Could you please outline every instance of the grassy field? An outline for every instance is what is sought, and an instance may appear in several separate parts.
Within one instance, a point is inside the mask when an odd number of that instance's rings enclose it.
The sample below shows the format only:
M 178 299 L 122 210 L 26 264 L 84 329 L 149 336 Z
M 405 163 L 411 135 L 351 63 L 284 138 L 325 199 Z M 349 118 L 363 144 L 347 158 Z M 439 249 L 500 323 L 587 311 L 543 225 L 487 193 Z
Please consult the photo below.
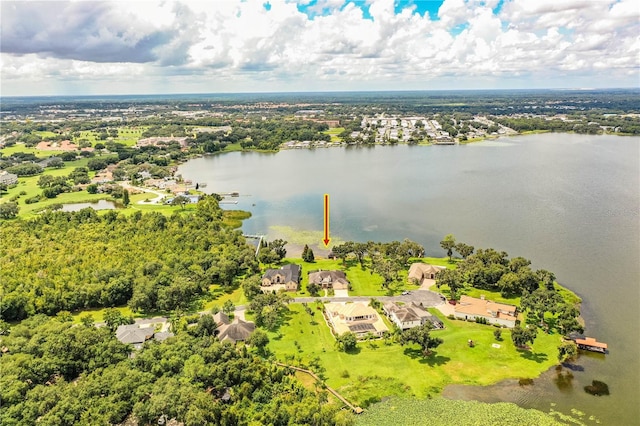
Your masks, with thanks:
M 4 156 L 8 157 L 18 152 L 30 153 L 35 155 L 39 158 L 46 158 L 60 154 L 65 151 L 59 150 L 39 150 L 34 147 L 27 147 L 21 143 L 16 144 L 8 147 L 4 147 L 0 149 L 0 153 Z
M 37 184 L 39 178 L 44 174 L 55 176 L 62 176 L 70 174 L 75 167 L 85 167 L 89 160 L 87 158 L 69 162 L 65 162 L 65 166 L 59 169 L 51 168 L 45 169 L 45 172 L 39 175 L 19 178 L 18 183 L 15 187 L 9 188 L 7 193 L 3 194 L 0 203 L 7 201 L 13 197 L 18 197 L 16 201 L 20 209 L 19 215 L 24 218 L 31 217 L 38 211 L 52 204 L 65 203 L 74 203 L 90 201 L 95 201 L 101 199 L 108 199 L 110 196 L 103 194 L 90 194 L 85 191 L 73 192 L 60 194 L 55 198 L 49 199 L 45 199 L 33 204 L 26 204 L 25 199 L 41 194 L 42 190 Z M 95 173 L 90 171 L 89 176 L 92 177 Z M 26 193 L 21 195 L 22 191 Z
M 118 126 L 118 136 L 112 140 L 113 142 L 120 143 L 126 146 L 134 146 L 139 139 L 142 138 L 142 133 L 148 129 L 148 126 L 138 126 L 134 127 L 128 126 Z M 99 142 L 105 143 L 107 140 L 99 140 L 99 131 L 88 130 L 90 131 L 81 131 L 79 136 L 73 138 L 73 143 L 78 143 L 80 139 L 84 139 L 90 142 L 92 146 Z
M 338 128 L 332 128 L 326 131 L 322 132 L 324 134 L 330 135 L 331 139 L 331 142 L 342 142 L 342 140 L 338 135 L 343 132 L 344 132 L 345 128 L 340 127 Z
M 533 378 L 557 363 L 556 358 L 556 348 L 560 342 L 560 336 L 540 334 L 530 351 L 516 350 L 511 342 L 509 329 L 503 329 L 503 341 L 497 342 L 493 334 L 496 327 L 442 318 L 446 328 L 432 333 L 445 341 L 429 358 L 423 358 L 418 347 L 414 345 L 401 346 L 395 343 L 381 341 L 360 342 L 356 353 L 344 353 L 335 349 L 335 340 L 314 302 L 310 306 L 316 314 L 312 317 L 298 304 L 291 304 L 287 319 L 277 332 L 270 333 L 269 349 L 283 362 L 300 362 L 306 364 L 318 356 L 328 384 L 359 405 L 365 406 L 384 397 L 393 395 L 414 396 L 418 398 L 437 395 L 446 385 L 454 383 L 478 385 L 488 385 L 507 378 Z M 474 340 L 475 348 L 468 347 L 468 339 Z M 492 343 L 498 343 L 500 348 L 491 347 Z

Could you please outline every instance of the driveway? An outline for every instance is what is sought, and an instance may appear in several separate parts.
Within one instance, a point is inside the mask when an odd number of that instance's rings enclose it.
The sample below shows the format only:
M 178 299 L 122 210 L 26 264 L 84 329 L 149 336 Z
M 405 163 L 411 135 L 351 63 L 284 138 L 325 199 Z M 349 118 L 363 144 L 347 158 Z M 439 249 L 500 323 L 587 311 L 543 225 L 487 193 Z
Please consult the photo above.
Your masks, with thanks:
M 155 194 L 157 197 L 149 201 L 143 201 L 145 200 L 138 201 L 138 204 L 160 204 L 163 198 L 169 195 L 169 194 L 147 188 L 141 187 L 133 186 L 126 182 L 121 182 L 121 186 L 126 189 L 134 189 L 142 192 Z

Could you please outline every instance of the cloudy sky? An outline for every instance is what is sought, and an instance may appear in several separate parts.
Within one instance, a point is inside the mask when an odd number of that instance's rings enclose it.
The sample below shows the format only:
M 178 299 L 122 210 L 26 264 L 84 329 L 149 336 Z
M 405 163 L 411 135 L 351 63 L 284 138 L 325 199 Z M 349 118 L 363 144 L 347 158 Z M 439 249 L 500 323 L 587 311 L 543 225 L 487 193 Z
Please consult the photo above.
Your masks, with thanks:
M 77 1 L 65 2 L 1 1 L 1 95 L 190 93 L 355 90 L 431 90 L 444 89 L 640 87 L 640 6 L 637 0 L 366 0 L 237 0 L 181 1 Z

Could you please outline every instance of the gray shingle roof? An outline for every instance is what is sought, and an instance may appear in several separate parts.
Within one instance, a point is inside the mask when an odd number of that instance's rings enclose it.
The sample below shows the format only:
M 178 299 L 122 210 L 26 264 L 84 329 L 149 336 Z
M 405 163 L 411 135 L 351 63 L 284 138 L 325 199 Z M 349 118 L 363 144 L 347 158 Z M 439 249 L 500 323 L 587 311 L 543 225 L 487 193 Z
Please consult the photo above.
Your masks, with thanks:
M 284 275 L 284 283 L 292 281 L 298 283 L 300 280 L 301 266 L 293 264 L 288 264 L 283 266 L 279 269 L 267 269 L 264 274 L 262 278 L 272 279 L 276 276 L 281 274 Z
M 248 339 L 255 329 L 255 324 L 251 322 L 246 322 L 237 318 L 234 322 L 230 324 L 222 326 L 219 330 L 220 330 L 218 337 L 221 342 L 228 341 L 232 343 L 236 343 L 238 341 L 245 341 Z

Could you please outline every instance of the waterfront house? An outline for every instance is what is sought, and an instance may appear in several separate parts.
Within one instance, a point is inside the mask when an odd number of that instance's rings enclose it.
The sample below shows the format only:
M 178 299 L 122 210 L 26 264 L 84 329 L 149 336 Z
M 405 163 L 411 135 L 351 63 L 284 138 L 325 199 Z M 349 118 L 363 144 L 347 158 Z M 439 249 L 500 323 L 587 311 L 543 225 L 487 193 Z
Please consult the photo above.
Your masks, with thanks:
M 443 323 L 436 317 L 414 302 L 405 305 L 401 305 L 396 302 L 388 302 L 383 307 L 385 314 L 402 330 L 404 330 L 425 324 L 426 322 L 430 322 L 434 328 L 444 328 Z
M 299 265 L 291 264 L 287 264 L 278 269 L 267 269 L 262 278 L 262 283 L 261 287 L 262 291 L 277 291 L 284 288 L 287 291 L 297 291 L 300 282 L 301 268 Z
M 487 300 L 482 295 L 480 299 L 463 295 L 455 306 L 454 314 L 456 318 L 467 320 L 474 320 L 477 318 L 484 318 L 489 324 L 498 324 L 510 327 L 514 327 L 517 319 L 517 306 L 498 303 Z
M 325 306 L 325 312 L 328 322 L 333 329 L 336 336 L 339 336 L 347 332 L 353 332 L 358 338 L 362 338 L 370 334 L 380 336 L 389 329 L 374 308 L 359 302 L 352 303 L 327 303 Z
M 421 285 L 425 279 L 433 280 L 439 272 L 446 268 L 444 267 L 436 266 L 424 263 L 413 263 L 410 267 L 408 274 L 408 279 L 418 285 Z
M 323 289 L 348 290 L 349 282 L 346 278 L 346 274 L 341 271 L 317 271 L 309 274 L 309 282 L 318 285 Z

